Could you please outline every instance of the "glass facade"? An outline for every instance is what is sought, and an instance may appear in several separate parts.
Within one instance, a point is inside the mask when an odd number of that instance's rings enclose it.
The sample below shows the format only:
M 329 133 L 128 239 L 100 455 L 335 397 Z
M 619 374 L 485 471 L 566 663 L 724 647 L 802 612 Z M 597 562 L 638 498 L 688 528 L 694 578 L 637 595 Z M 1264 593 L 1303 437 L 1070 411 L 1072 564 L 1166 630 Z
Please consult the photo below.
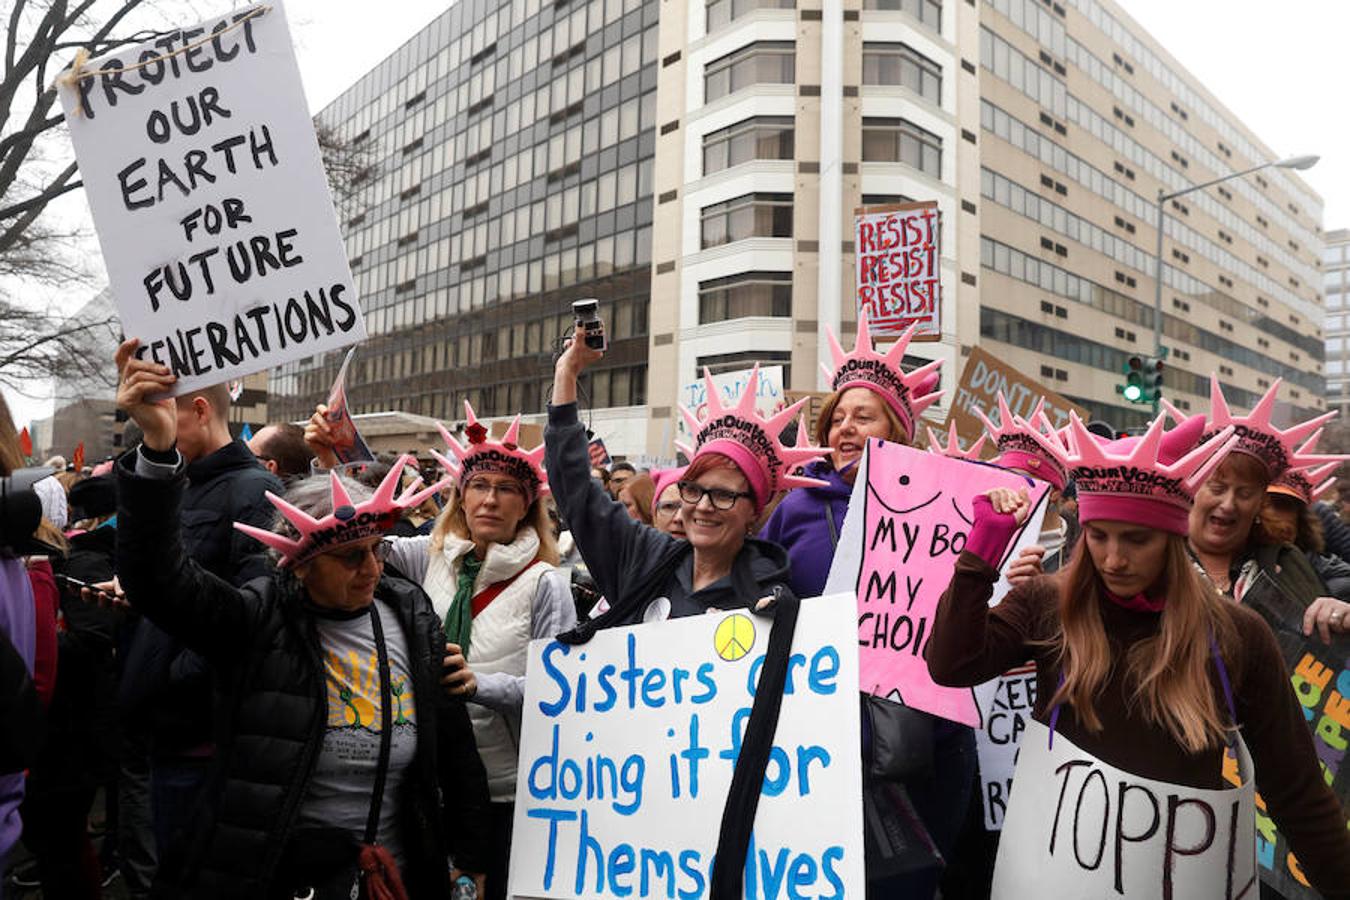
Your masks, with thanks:
M 1342 417 L 1350 413 L 1350 305 L 1350 228 L 1328 232 L 1322 254 L 1323 284 L 1326 312 L 1324 323 L 1327 394 L 1328 405 L 1340 408 Z
M 353 411 L 399 410 L 447 419 L 460 418 L 466 398 L 482 416 L 542 411 L 552 377 L 552 355 L 571 328 L 570 302 L 596 296 L 609 328 L 610 352 L 583 387 L 597 406 L 645 404 L 655 116 L 658 3 L 654 0 L 595 0 L 567 4 L 460 0 L 326 108 L 319 117 L 354 147 L 366 147 L 377 170 L 345 206 L 341 223 L 371 338 L 358 350 L 348 382 Z M 303 419 L 326 395 L 342 353 L 282 366 L 271 381 L 273 417 Z

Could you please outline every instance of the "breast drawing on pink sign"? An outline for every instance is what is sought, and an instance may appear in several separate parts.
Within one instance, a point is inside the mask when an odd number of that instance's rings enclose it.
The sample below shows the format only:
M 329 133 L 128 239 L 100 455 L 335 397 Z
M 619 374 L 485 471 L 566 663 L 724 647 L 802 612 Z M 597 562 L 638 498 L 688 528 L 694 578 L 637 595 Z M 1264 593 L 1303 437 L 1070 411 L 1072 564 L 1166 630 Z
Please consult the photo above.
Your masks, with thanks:
M 1000 564 L 1000 570 L 1024 547 L 1036 542 L 1044 512 L 1048 485 L 987 464 L 949 458 L 873 439 L 869 444 L 857 478 L 825 592 L 855 590 L 858 603 L 858 639 L 860 647 L 860 689 L 975 728 L 983 724 L 974 689 L 942 687 L 930 678 L 924 656 L 939 600 L 949 583 L 973 522 L 973 497 L 996 487 L 1028 489 L 1034 511 L 1016 535 Z M 997 603 L 1009 586 L 1002 580 L 993 595 Z

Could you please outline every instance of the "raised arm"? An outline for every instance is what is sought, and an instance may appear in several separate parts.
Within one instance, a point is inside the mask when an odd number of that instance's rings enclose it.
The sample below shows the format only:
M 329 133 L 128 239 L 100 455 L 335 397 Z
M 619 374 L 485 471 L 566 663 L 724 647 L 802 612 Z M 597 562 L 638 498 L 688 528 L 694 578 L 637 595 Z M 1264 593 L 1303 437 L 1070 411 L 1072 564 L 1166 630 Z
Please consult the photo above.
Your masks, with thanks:
M 117 573 L 130 604 L 170 635 L 208 658 L 230 661 L 237 658 L 240 644 L 251 632 L 258 613 L 258 595 L 238 589 L 205 571 L 186 556 L 181 535 L 181 506 L 186 481 L 183 462 L 176 448 L 177 417 L 173 399 L 150 399 L 164 394 L 176 380 L 165 366 L 133 358 L 139 341 L 132 338 L 121 345 L 115 355 L 119 372 L 118 404 L 141 428 L 145 438 L 140 448 L 122 456 L 115 467 L 118 482 Z
M 628 578 L 649 569 L 651 562 L 677 539 L 631 518 L 621 503 L 615 500 L 592 478 L 586 432 L 578 419 L 576 381 L 583 368 L 600 359 L 603 353 L 584 347 L 584 331 L 579 325 L 567 349 L 558 360 L 545 435 L 547 469 L 551 491 L 595 582 L 612 606 L 623 598 Z
M 1001 558 L 1009 540 L 1030 511 L 1026 493 L 997 488 L 975 499 L 975 520 L 965 550 L 959 555 L 951 582 L 940 600 L 925 653 L 930 673 L 937 683 L 950 686 L 971 686 L 982 683 L 1028 660 L 1044 600 L 1045 584 L 1039 578 L 1015 587 L 992 611 L 987 605 L 1000 575 L 993 563 Z

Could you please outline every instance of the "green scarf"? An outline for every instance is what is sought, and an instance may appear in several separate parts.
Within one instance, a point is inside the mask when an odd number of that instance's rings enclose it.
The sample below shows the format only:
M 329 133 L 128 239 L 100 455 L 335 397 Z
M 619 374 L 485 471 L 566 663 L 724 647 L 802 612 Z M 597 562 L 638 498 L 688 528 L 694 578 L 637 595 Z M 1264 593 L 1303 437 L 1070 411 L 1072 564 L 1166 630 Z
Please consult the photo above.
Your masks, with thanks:
M 455 596 L 446 614 L 444 621 L 444 630 L 447 640 L 460 646 L 463 654 L 467 660 L 471 634 L 472 616 L 472 601 L 474 594 L 474 585 L 483 563 L 471 550 L 462 558 Z

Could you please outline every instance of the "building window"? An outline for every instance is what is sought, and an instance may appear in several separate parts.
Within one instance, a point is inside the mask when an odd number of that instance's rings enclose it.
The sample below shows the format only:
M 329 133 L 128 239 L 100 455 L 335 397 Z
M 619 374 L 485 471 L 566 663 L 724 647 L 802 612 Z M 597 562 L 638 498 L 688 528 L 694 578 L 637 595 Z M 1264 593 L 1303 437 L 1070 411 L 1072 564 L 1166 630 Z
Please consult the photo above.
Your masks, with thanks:
M 751 317 L 790 317 L 792 295 L 791 274 L 784 272 L 749 272 L 699 283 L 699 324 Z
M 755 117 L 705 135 L 703 141 L 703 162 L 706 175 L 756 159 L 780 160 L 793 158 L 794 146 L 793 117 Z
M 941 66 L 903 43 L 866 43 L 863 48 L 862 65 L 862 82 L 866 85 L 897 85 L 906 87 L 935 104 L 941 103 Z
M 899 10 L 907 13 L 939 33 L 941 29 L 942 3 L 938 0 L 863 0 L 863 10 Z
M 862 161 L 867 162 L 901 162 L 914 167 L 936 178 L 941 178 L 942 141 L 940 137 L 900 118 L 864 118 L 862 134 Z
M 732 21 L 756 9 L 765 8 L 791 9 L 795 7 L 795 0 L 707 0 L 707 22 L 706 31 L 710 33 L 726 25 Z
M 755 84 L 792 84 L 795 79 L 795 48 L 793 42 L 778 42 L 763 41 L 750 44 L 709 63 L 705 71 L 705 104 Z
M 708 248 L 752 237 L 792 237 L 793 194 L 757 193 L 742 196 L 703 208 L 701 215 L 702 248 Z

